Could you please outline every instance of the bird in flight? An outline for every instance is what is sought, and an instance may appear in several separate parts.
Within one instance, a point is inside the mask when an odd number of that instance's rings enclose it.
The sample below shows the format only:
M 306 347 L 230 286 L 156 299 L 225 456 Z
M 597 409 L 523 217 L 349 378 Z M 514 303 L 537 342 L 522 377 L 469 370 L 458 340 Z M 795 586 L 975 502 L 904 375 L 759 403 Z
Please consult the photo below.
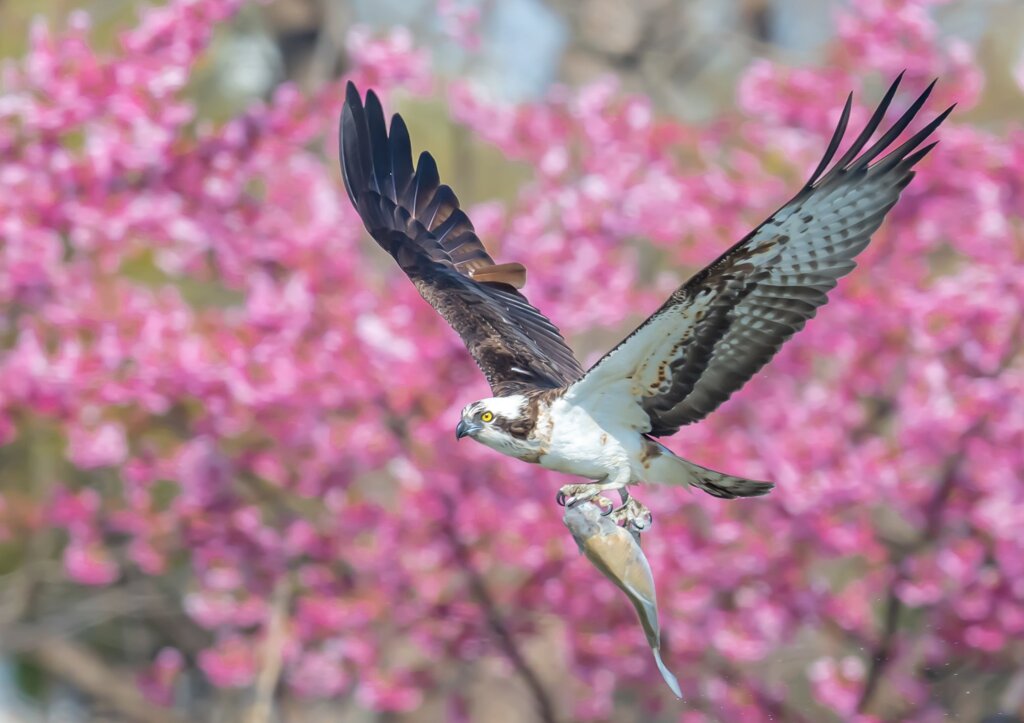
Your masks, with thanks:
M 846 130 L 853 100 L 850 94 L 821 162 L 801 190 L 763 223 L 676 290 L 659 309 L 589 369 L 584 370 L 555 326 L 521 294 L 527 270 L 520 263 L 496 263 L 486 250 L 451 188 L 441 183 L 433 157 L 424 151 L 414 168 L 408 127 L 397 113 L 387 127 L 381 103 L 372 89 L 363 102 L 353 83 L 349 83 L 340 121 L 340 163 L 347 194 L 371 236 L 393 257 L 424 298 L 457 331 L 486 378 L 494 395 L 465 406 L 454 432 L 521 460 L 590 481 L 563 486 L 557 499 L 567 506 L 614 489 L 627 504 L 629 484 L 652 482 L 695 487 L 721 499 L 767 494 L 774 485 L 707 469 L 676 455 L 657 440 L 706 417 L 756 374 L 816 312 L 840 277 L 846 275 L 914 174 L 913 168 L 936 143 L 923 144 L 952 110 L 950 106 L 899 146 L 892 145 L 926 103 L 934 81 L 874 143 L 868 145 L 896 94 L 902 75 L 893 82 L 865 127 L 841 157 L 832 164 Z

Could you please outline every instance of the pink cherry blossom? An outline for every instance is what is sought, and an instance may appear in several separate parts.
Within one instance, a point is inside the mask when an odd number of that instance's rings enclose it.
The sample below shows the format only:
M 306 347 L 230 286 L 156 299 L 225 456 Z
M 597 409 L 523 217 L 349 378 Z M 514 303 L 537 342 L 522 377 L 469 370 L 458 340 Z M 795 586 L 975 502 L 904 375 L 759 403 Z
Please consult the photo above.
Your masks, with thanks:
M 220 641 L 213 647 L 201 652 L 197 663 L 213 684 L 225 687 L 241 687 L 251 683 L 255 675 L 257 663 L 254 650 L 251 643 L 237 636 L 233 636 Z
M 83 540 L 73 539 L 64 550 L 64 568 L 69 578 L 75 582 L 83 585 L 96 586 L 108 585 L 116 581 L 119 576 L 119 569 L 116 563 L 111 557 L 110 552 L 99 543 Z
M 84 469 L 116 465 L 124 462 L 128 452 L 125 431 L 118 423 L 103 423 L 93 429 L 84 429 L 77 426 L 70 428 L 68 457 L 77 466 Z
M 172 648 L 163 648 L 158 653 L 150 666 L 138 676 L 137 682 L 140 689 L 149 700 L 160 705 L 169 706 L 173 704 L 174 698 L 174 687 L 185 664 L 184 658 L 179 650 Z
M 62 561 L 66 584 L 125 590 L 139 580 L 158 582 L 199 631 L 200 643 L 159 639 L 134 654 L 139 686 L 155 703 L 178 703 L 186 675 L 222 688 L 250 689 L 267 665 L 266 641 L 282 615 L 280 695 L 341 700 L 355 708 L 400 713 L 442 701 L 455 719 L 471 708 L 454 679 L 484 670 L 522 678 L 513 649 L 541 650 L 555 661 L 539 687 L 573 720 L 938 720 L 957 716 L 955 697 L 981 679 L 995 691 L 1019 669 L 1024 613 L 1024 365 L 1020 350 L 1024 312 L 1024 133 L 1019 124 L 981 126 L 956 111 L 875 240 L 817 317 L 721 410 L 666 442 L 698 463 L 778 483 L 771 496 L 730 503 L 655 485 L 635 492 L 655 513 L 643 545 L 657 579 L 666 663 L 680 674 L 685 703 L 669 701 L 629 605 L 576 551 L 552 498 L 564 478 L 452 439 L 459 408 L 489 392 L 457 337 L 363 231 L 337 176 L 337 119 L 346 79 L 379 92 L 389 113 L 403 95 L 428 96 L 447 109 L 459 132 L 518 164 L 526 179 L 511 197 L 478 202 L 467 210 L 495 258 L 529 265 L 528 297 L 561 327 L 585 364 L 594 361 L 693 271 L 715 258 L 792 194 L 818 162 L 850 90 L 855 96 L 850 128 L 862 126 L 886 83 L 908 69 L 894 114 L 935 75 L 940 78 L 926 112 L 974 104 L 986 82 L 969 44 L 939 28 L 934 1 L 870 0 L 843 6 L 823 64 L 805 67 L 755 59 L 738 81 L 735 109 L 702 126 L 680 122 L 610 78 L 577 88 L 555 86 L 533 103 L 510 105 L 434 69 L 412 30 L 353 28 L 346 39 L 350 74 L 308 95 L 289 85 L 220 124 L 202 116 L 189 99 L 188 85 L 213 37 L 243 4 L 238 0 L 174 0 L 147 10 L 103 52 L 83 11 L 59 31 L 36 22 L 24 57 L 5 68 L 0 113 L 0 440 L 15 473 L 0 481 L 0 539 L 17 546 L 37 534 Z M 473 58 L 479 18 L 473 4 L 443 0 L 437 7 L 443 30 Z M 465 199 L 474 195 L 460 177 L 445 177 Z

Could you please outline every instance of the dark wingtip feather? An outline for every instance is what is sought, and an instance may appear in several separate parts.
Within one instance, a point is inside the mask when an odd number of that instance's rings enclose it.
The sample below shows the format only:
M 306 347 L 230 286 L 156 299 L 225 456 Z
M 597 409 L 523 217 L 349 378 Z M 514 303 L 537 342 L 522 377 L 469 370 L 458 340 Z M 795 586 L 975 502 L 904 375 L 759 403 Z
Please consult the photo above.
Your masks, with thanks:
M 916 147 L 938 128 L 938 127 L 954 109 L 955 104 L 946 109 L 897 148 L 893 150 L 870 168 L 879 172 L 884 172 L 901 163 L 905 163 L 907 154 L 912 152 Z
M 936 140 L 926 145 L 905 158 L 902 162 L 905 167 L 909 169 L 912 168 L 932 150 L 940 142 Z
M 359 209 L 358 199 L 363 194 L 373 192 L 396 203 L 412 177 L 411 145 L 407 130 L 399 115 L 393 116 L 389 133 L 380 99 L 373 89 L 369 89 L 363 101 L 355 84 L 350 81 L 346 84 L 345 96 L 339 126 L 339 152 L 343 178 L 350 200 Z
M 357 192 L 362 189 L 357 188 L 358 179 L 362 171 L 354 166 L 359 163 L 358 147 L 360 144 L 358 138 L 359 132 L 356 114 L 362 112 L 361 98 L 354 84 L 350 80 L 346 87 L 346 98 L 340 115 L 338 132 L 339 152 L 339 162 L 345 187 L 353 206 L 357 206 Z
M 836 163 L 830 172 L 822 179 L 822 183 L 827 181 L 846 168 L 858 155 L 870 139 L 882 121 L 891 103 L 895 96 L 903 77 L 902 71 L 889 87 L 867 123 L 848 150 Z
M 421 216 L 423 211 L 432 199 L 440 183 L 439 173 L 435 161 L 430 153 L 423 151 L 419 156 L 413 181 L 414 186 L 413 195 L 410 205 L 410 209 L 417 218 Z
M 346 88 L 346 99 L 343 106 L 341 122 L 339 128 L 339 153 L 345 185 L 354 206 L 359 207 L 358 200 L 361 194 L 371 189 L 376 190 L 371 153 L 372 141 L 367 123 L 366 110 L 354 84 L 349 82 Z M 367 102 L 377 98 L 371 89 L 367 94 Z
M 382 105 L 375 91 L 371 90 L 367 92 L 364 115 L 369 144 L 369 157 L 372 165 L 370 177 L 371 187 L 383 196 L 387 196 L 386 189 L 389 184 L 390 164 L 386 126 Z
M 402 117 L 398 114 L 394 114 L 391 119 L 389 134 L 390 164 L 392 176 L 392 189 L 395 199 L 401 198 L 405 193 L 414 173 L 412 158 L 411 142 L 407 127 Z
M 951 106 L 936 117 L 910 139 L 897 148 L 892 150 L 871 166 L 873 161 L 891 145 L 913 120 L 929 98 L 938 80 L 934 78 L 901 116 L 887 129 L 877 141 L 865 150 L 865 146 L 881 123 L 905 74 L 906 69 L 897 75 L 864 128 L 847 151 L 824 176 L 818 179 L 834 152 L 833 145 L 837 143 L 838 128 L 821 163 L 807 186 L 819 186 L 834 180 L 837 175 L 869 167 L 884 172 L 904 161 L 908 153 L 912 153 L 917 146 L 941 124 L 956 105 Z M 922 158 L 924 154 L 914 154 L 915 163 Z
M 361 107 L 362 104 L 360 95 L 355 85 L 352 81 L 348 81 L 346 85 L 346 92 L 345 105 L 356 105 Z
M 348 172 L 346 159 L 345 144 L 347 134 L 345 130 L 347 119 L 352 114 L 347 102 L 343 107 L 339 117 L 338 132 L 339 164 L 345 188 L 351 202 L 355 205 L 355 197 L 353 192 L 351 180 Z
M 838 149 L 846 130 L 852 107 L 853 93 L 851 92 L 848 96 L 835 130 L 827 148 L 821 160 L 807 182 L 806 186 L 811 187 L 828 166 Z
M 909 125 L 928 99 L 935 85 L 934 80 L 918 97 L 910 106 L 877 141 L 849 166 L 850 171 L 865 167 L 890 145 Z

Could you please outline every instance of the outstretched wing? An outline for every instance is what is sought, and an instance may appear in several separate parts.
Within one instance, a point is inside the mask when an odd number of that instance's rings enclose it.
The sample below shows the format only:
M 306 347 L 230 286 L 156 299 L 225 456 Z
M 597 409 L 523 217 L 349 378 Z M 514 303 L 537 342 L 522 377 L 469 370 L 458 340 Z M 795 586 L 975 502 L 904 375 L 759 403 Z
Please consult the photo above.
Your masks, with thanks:
M 786 340 L 802 328 L 827 300 L 826 293 L 856 265 L 854 261 L 914 175 L 913 168 L 936 143 L 920 146 L 953 109 L 948 108 L 899 147 L 889 148 L 922 107 L 934 86 L 934 81 L 896 122 L 870 147 L 863 149 L 883 119 L 903 75 L 893 83 L 861 134 L 827 173 L 827 169 L 840 144 L 849 119 L 852 97 L 848 98 L 837 127 L 820 164 L 798 194 L 740 242 L 678 289 L 657 312 L 594 366 L 568 392 L 579 400 L 606 397 L 637 410 L 632 420 L 639 429 L 657 436 L 669 435 L 709 414 L 741 387 L 772 358 Z
M 381 105 L 373 91 L 367 92 L 365 108 L 354 85 L 349 82 L 340 125 L 340 150 L 342 174 L 348 194 L 371 236 L 398 262 L 425 300 L 433 306 L 459 334 L 486 377 L 495 395 L 511 394 L 530 386 L 557 387 L 576 381 L 584 372 L 555 326 L 516 289 L 525 283 L 525 268 L 518 263 L 496 264 L 488 255 L 452 190 L 440 182 L 435 161 L 428 153 L 422 153 L 414 170 L 408 132 L 400 115 L 393 115 L 388 133 Z

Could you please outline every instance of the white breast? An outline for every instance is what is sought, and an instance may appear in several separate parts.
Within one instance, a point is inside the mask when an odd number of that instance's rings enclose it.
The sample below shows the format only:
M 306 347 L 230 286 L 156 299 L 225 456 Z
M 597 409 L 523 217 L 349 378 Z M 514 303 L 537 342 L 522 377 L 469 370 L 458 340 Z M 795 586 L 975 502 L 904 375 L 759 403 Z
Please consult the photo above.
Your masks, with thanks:
M 540 464 L 546 468 L 594 480 L 615 475 L 624 466 L 630 466 L 630 448 L 639 448 L 640 437 L 635 431 L 626 429 L 608 429 L 597 422 L 584 407 L 572 404 L 562 398 L 556 400 L 539 420 L 548 433 L 544 453 L 539 459 Z

